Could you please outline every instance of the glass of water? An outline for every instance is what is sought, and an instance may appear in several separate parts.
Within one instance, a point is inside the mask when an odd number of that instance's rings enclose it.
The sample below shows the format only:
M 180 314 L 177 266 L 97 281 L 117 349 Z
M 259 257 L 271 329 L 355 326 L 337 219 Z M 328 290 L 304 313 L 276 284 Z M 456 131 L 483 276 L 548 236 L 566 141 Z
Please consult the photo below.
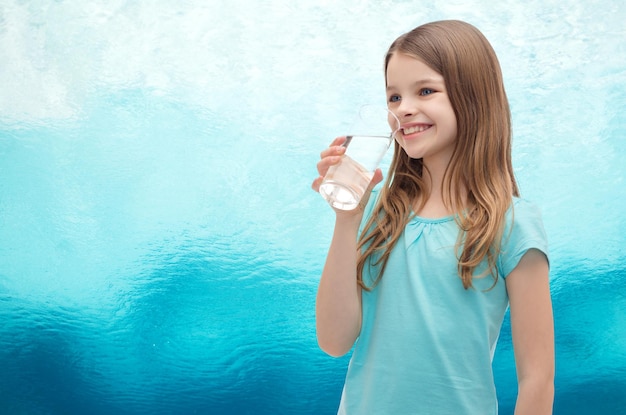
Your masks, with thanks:
M 375 172 L 393 140 L 393 136 L 400 127 L 400 123 L 397 117 L 384 106 L 365 105 L 360 108 L 359 115 L 352 129 L 351 134 L 347 136 L 343 146 L 347 148 L 339 164 L 330 167 L 319 189 L 319 193 L 332 207 L 342 210 L 352 210 L 357 207 Z

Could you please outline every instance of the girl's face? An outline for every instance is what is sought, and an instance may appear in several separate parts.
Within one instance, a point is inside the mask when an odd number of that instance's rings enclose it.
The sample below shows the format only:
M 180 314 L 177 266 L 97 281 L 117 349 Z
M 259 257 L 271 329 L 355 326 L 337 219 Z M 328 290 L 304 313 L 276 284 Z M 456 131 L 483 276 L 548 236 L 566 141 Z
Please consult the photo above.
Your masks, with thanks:
M 446 167 L 451 158 L 457 135 L 457 124 L 455 115 L 447 93 L 442 75 L 438 73 L 418 59 L 399 53 L 394 53 L 388 63 L 386 75 L 387 83 L 387 95 L 388 107 L 400 120 L 401 128 L 395 136 L 399 144 L 411 158 L 417 159 L 422 158 L 425 164 L 430 168 L 439 165 Z

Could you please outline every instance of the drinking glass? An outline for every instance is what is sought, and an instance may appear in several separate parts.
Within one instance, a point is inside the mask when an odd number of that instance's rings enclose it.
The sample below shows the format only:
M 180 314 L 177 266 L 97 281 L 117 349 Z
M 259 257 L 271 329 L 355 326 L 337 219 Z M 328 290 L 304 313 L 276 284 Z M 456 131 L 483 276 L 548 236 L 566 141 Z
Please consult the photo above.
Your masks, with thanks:
M 346 150 L 339 164 L 334 165 L 329 168 L 319 189 L 319 193 L 332 207 L 342 210 L 352 210 L 356 208 L 361 200 L 375 172 L 393 140 L 393 136 L 401 126 L 397 116 L 383 106 L 365 105 L 360 108 L 359 115 L 352 128 L 351 134 L 346 136 L 346 140 L 343 144 Z

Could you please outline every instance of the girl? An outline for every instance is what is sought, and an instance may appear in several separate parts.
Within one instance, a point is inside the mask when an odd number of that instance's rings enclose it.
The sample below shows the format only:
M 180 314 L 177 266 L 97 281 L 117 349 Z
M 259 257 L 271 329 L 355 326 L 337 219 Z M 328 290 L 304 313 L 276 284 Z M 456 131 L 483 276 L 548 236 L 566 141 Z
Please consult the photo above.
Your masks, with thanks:
M 505 312 L 509 305 L 519 388 L 515 414 L 550 414 L 553 408 L 554 340 L 546 239 L 540 214 L 535 207 L 520 198 L 512 169 L 510 114 L 498 60 L 489 42 L 475 27 L 460 21 L 438 21 L 421 26 L 395 39 L 385 58 L 385 74 L 388 108 L 401 120 L 401 128 L 395 135 L 394 154 L 386 181 L 378 190 L 368 192 L 383 179 L 379 168 L 361 205 L 352 211 L 336 211 L 335 229 L 318 289 L 316 308 L 317 339 L 321 348 L 332 356 L 344 355 L 354 347 L 340 403 L 339 414 L 452 414 L 497 414 L 498 410 L 491 363 Z M 344 137 L 339 137 L 322 153 L 317 168 L 320 175 L 312 184 L 316 192 L 328 168 L 342 159 Z

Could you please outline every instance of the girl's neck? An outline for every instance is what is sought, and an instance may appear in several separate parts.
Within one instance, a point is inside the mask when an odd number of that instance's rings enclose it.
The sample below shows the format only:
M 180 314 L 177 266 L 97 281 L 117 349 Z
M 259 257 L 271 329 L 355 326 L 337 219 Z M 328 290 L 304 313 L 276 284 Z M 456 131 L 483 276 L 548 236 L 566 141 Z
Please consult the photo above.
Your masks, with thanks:
M 423 179 L 430 184 L 430 192 L 427 199 L 423 202 L 423 206 L 419 208 L 421 204 L 419 200 L 414 207 L 414 210 L 417 215 L 424 218 L 435 219 L 450 216 L 456 213 L 451 205 L 446 206 L 443 192 L 449 190 L 444 190 L 443 186 L 445 171 L 445 167 L 437 166 L 428 166 L 424 171 Z M 461 206 L 465 206 L 466 199 L 462 196 Z M 453 190 L 459 183 L 450 183 Z M 465 186 L 462 186 L 462 191 L 460 195 L 465 195 Z M 445 200 L 449 200 L 448 196 L 453 197 L 453 195 L 446 195 Z
M 437 219 L 449 216 L 455 214 L 445 204 L 439 187 L 431 189 L 430 194 L 423 204 L 420 209 L 421 203 L 417 202 L 414 208 L 416 215 L 424 218 L 433 219 Z

